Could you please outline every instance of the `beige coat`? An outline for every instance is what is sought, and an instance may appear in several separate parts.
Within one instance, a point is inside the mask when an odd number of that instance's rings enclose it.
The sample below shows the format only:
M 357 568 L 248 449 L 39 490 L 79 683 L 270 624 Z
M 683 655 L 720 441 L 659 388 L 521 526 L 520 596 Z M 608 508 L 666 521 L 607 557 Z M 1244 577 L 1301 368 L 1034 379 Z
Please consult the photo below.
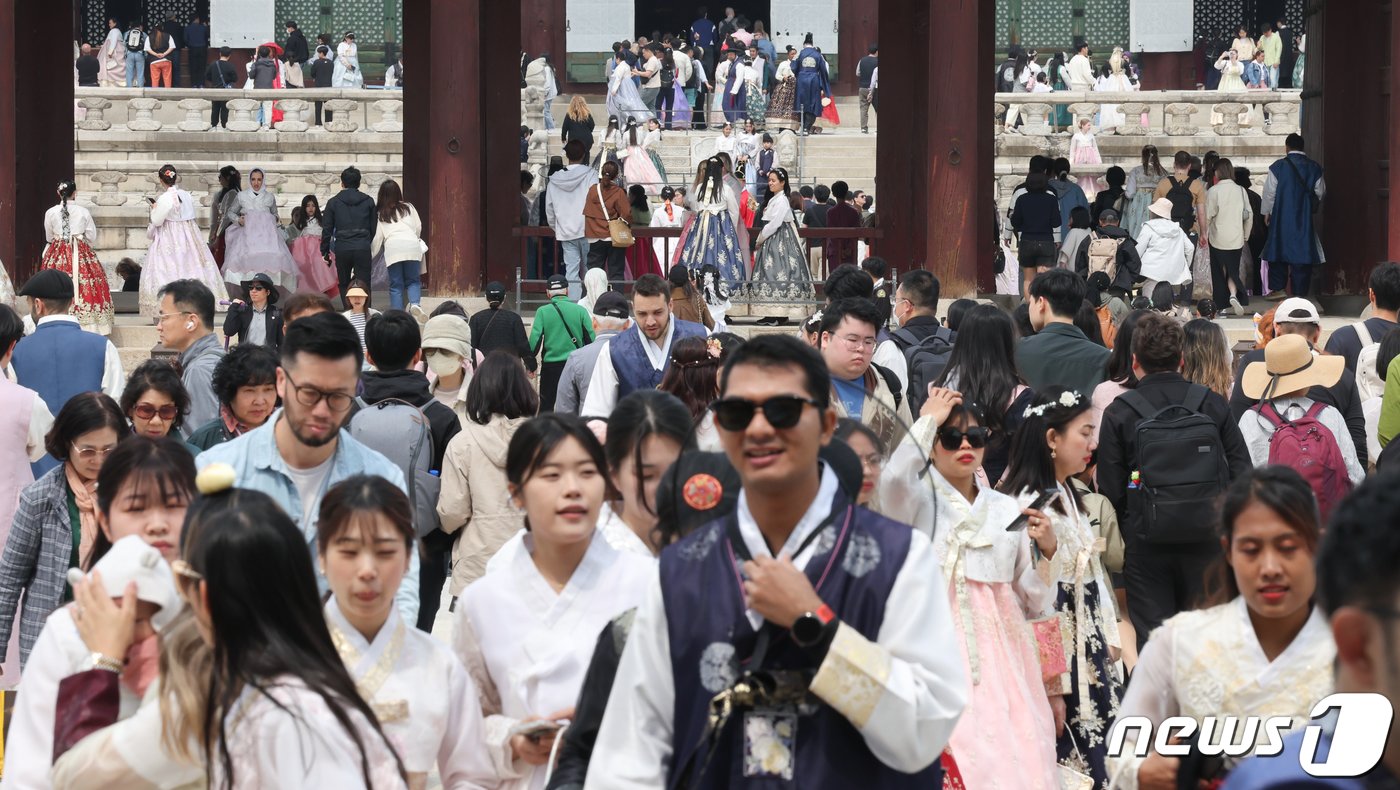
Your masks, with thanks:
M 1206 209 L 1209 231 L 1208 240 L 1211 247 L 1221 250 L 1236 250 L 1244 247 L 1252 230 L 1253 214 L 1246 190 L 1236 183 L 1222 181 L 1209 189 L 1207 194 Z
M 484 574 L 487 562 L 503 544 L 523 526 L 523 514 L 510 501 L 505 470 L 505 460 L 510 439 L 526 418 L 509 419 L 494 414 L 486 426 L 469 420 L 448 445 L 442 469 L 442 486 L 437 510 L 445 533 L 457 535 L 452 558 L 451 596 L 458 596 L 466 586 Z

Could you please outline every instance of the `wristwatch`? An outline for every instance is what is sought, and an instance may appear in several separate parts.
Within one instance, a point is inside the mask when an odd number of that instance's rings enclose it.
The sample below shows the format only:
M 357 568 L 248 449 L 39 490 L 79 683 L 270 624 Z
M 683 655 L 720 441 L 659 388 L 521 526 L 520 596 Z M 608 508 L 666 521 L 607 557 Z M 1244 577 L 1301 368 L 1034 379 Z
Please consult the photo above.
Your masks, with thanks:
M 807 612 L 797 618 L 790 630 L 793 640 L 799 647 L 806 648 L 814 646 L 820 642 L 828 626 L 836 620 L 836 616 L 828 605 L 823 604 L 814 612 Z

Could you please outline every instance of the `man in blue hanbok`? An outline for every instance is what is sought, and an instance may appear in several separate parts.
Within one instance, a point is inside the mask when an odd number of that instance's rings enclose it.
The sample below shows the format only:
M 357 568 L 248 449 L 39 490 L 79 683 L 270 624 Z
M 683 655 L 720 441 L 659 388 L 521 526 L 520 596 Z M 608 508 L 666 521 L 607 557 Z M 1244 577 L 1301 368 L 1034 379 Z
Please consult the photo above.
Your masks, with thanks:
M 805 135 L 809 133 L 815 121 L 822 113 L 822 97 L 832 95 L 829 78 L 827 63 L 820 50 L 813 46 L 812 34 L 808 33 L 804 40 L 804 48 L 800 51 L 793 68 L 797 82 L 796 102 L 801 116 L 801 133 Z
M 1304 154 L 1304 137 L 1292 132 L 1285 140 L 1286 156 L 1270 165 L 1262 195 L 1261 210 L 1270 231 L 1262 256 L 1269 264 L 1268 300 L 1281 300 L 1287 296 L 1285 288 L 1291 278 L 1292 295 L 1307 298 L 1309 294 L 1314 268 L 1324 263 L 1325 259 L 1316 228 L 1317 213 L 1326 192 L 1322 166 Z
M 599 733 L 586 787 L 614 790 L 667 787 L 835 789 L 936 788 L 942 784 L 938 760 L 967 701 L 968 683 L 955 643 L 942 573 L 926 534 L 856 506 L 820 453 L 836 430 L 828 371 L 818 352 L 790 335 L 762 335 L 740 346 L 726 364 L 713 412 L 721 443 L 742 484 L 735 510 L 663 550 L 656 579 L 639 608 L 617 674 Z M 714 479 L 686 485 L 685 498 L 708 501 L 723 495 Z

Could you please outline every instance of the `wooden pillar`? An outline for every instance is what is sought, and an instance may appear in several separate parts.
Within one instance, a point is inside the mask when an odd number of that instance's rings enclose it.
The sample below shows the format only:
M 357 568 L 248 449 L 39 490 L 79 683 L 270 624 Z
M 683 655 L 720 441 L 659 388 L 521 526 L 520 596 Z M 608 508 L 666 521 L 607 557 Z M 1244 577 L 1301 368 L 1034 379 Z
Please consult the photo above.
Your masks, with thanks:
M 869 45 L 879 43 L 879 2 L 872 3 L 861 0 L 840 0 L 838 7 L 839 75 L 832 88 L 840 95 L 854 95 L 857 90 L 856 68 L 862 57 L 867 56 Z M 893 56 L 887 62 L 897 62 Z
M 898 271 L 927 268 L 940 278 L 946 297 L 992 289 L 995 212 L 993 182 L 992 78 L 985 65 L 993 61 L 994 0 L 880 0 L 881 50 L 905 58 L 903 67 L 880 72 L 880 101 L 889 118 L 900 117 L 899 123 L 882 123 L 877 156 L 877 191 L 884 238 L 879 246 L 882 256 Z
M 425 53 L 418 67 L 424 75 L 421 91 L 405 91 L 404 169 L 410 192 L 427 208 L 429 288 L 438 295 L 477 294 L 488 279 L 512 279 L 516 242 L 512 237 L 518 206 L 514 198 L 518 185 L 519 72 L 520 10 L 515 6 L 489 0 L 425 0 L 405 5 L 405 44 L 410 53 Z
M 73 29 L 72 3 L 36 3 L 25 0 L 0 0 L 0 256 L 17 286 L 36 268 L 44 247 L 43 215 L 54 202 L 57 182 L 74 177 L 72 81 L 67 77 L 73 67 L 69 42 L 54 39 L 53 32 Z
M 527 52 L 531 61 L 547 51 L 551 56 L 551 61 L 555 66 L 561 86 L 564 78 L 565 48 L 564 27 L 566 19 L 566 0 L 520 0 L 521 49 Z
M 1396 59 L 1400 57 L 1400 11 L 1392 1 L 1389 10 L 1389 42 L 1386 78 L 1382 86 L 1388 98 L 1386 104 L 1389 111 L 1388 126 L 1384 135 L 1389 142 L 1387 166 L 1388 172 L 1384 175 L 1387 188 L 1387 259 L 1400 261 L 1400 66 Z

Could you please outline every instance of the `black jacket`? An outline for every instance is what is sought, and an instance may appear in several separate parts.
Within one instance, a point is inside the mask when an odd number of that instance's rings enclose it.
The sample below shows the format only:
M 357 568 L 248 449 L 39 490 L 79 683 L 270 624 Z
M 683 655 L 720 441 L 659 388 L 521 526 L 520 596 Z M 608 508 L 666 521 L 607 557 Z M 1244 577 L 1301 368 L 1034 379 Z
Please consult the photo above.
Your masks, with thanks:
M 581 121 L 576 120 L 566 115 L 561 125 L 561 138 L 564 143 L 574 140 L 580 140 L 590 152 L 594 142 L 594 134 L 595 123 L 591 116 Z
M 460 422 L 452 409 L 435 400 L 431 394 L 426 376 L 415 370 L 365 371 L 361 377 L 363 387 L 362 398 L 371 405 L 390 398 L 402 400 L 421 409 L 429 420 L 434 452 L 432 469 L 441 471 L 443 458 L 449 442 L 461 431 Z
M 333 87 L 334 62 L 329 58 L 316 58 L 308 68 L 309 86 L 320 88 L 328 88 Z
M 899 329 L 906 329 L 921 342 L 931 335 L 942 332 L 951 345 L 957 335 L 942 326 L 937 317 L 921 315 L 914 315 L 906 322 L 900 325 Z M 892 332 L 891 337 L 902 351 L 907 348 L 906 343 L 897 335 Z
M 1308 390 L 1307 395 L 1312 400 L 1333 406 L 1341 413 L 1346 423 L 1357 453 L 1357 459 L 1362 468 L 1368 467 L 1368 457 L 1366 425 L 1354 372 L 1347 367 L 1338 383 L 1330 387 L 1314 386 Z M 1236 371 L 1235 380 L 1229 403 L 1233 418 L 1237 424 L 1244 413 L 1255 406 L 1258 401 L 1246 397 L 1242 391 L 1241 377 L 1246 367 L 1251 363 L 1265 360 L 1264 349 L 1253 349 L 1243 356 Z
M 253 321 L 257 314 L 250 304 L 246 303 L 231 304 L 226 315 L 223 330 L 226 337 L 235 336 L 240 344 L 244 342 Z M 284 324 L 280 307 L 270 304 L 262 315 L 267 324 L 265 345 L 275 353 L 279 351 L 284 333 Z
M 528 338 L 520 315 L 508 309 L 493 307 L 478 312 L 469 319 L 473 348 L 484 355 L 497 350 L 505 351 L 520 356 L 528 371 L 536 371 L 537 362 L 529 344 Z
M 1126 292 L 1130 292 L 1141 273 L 1141 263 L 1140 256 L 1136 248 L 1136 243 L 1125 229 L 1117 226 L 1103 226 L 1095 229 L 1090 236 L 1082 241 L 1075 255 L 1075 271 L 1082 277 L 1088 278 L 1088 261 L 1089 245 L 1093 238 L 1093 233 L 1097 233 L 1100 237 L 1119 238 L 1123 239 L 1118 248 L 1116 277 L 1112 283 L 1113 287 Z
M 1047 190 L 1043 192 L 1028 192 L 1018 197 L 1011 213 L 1011 224 L 1014 230 L 1018 232 L 1022 241 L 1053 241 L 1055 230 L 1061 227 L 1062 220 L 1058 199 L 1053 191 Z
M 205 87 L 220 89 L 232 89 L 238 87 L 238 79 L 236 70 L 231 63 L 221 60 L 216 60 L 207 66 L 203 79 Z
M 292 62 L 299 64 L 305 63 L 310 57 L 308 43 L 304 33 L 298 29 L 292 31 L 288 36 L 284 50 L 291 58 Z
M 321 247 L 323 257 L 331 252 L 333 238 L 335 251 L 369 250 L 377 228 L 377 209 L 373 199 L 357 189 L 343 189 L 326 203 L 322 218 L 323 232 Z
M 1144 527 L 1138 523 L 1128 523 L 1133 517 L 1129 507 L 1128 485 L 1131 473 L 1138 468 L 1136 429 L 1142 418 L 1121 396 L 1106 408 L 1102 417 L 1097 462 L 1097 478 L 1100 493 L 1107 497 L 1119 515 L 1122 532 L 1128 551 L 1133 550 Z M 1228 403 L 1219 394 L 1209 393 L 1200 411 L 1218 426 L 1232 480 L 1247 473 L 1253 467 L 1250 454 Z M 1152 406 L 1159 408 L 1182 403 L 1191 384 L 1177 372 L 1149 374 L 1140 381 L 1136 389 Z M 1181 549 L 1190 551 L 1202 548 L 1196 544 L 1182 544 Z M 1151 549 L 1156 552 L 1172 549 L 1154 544 Z

